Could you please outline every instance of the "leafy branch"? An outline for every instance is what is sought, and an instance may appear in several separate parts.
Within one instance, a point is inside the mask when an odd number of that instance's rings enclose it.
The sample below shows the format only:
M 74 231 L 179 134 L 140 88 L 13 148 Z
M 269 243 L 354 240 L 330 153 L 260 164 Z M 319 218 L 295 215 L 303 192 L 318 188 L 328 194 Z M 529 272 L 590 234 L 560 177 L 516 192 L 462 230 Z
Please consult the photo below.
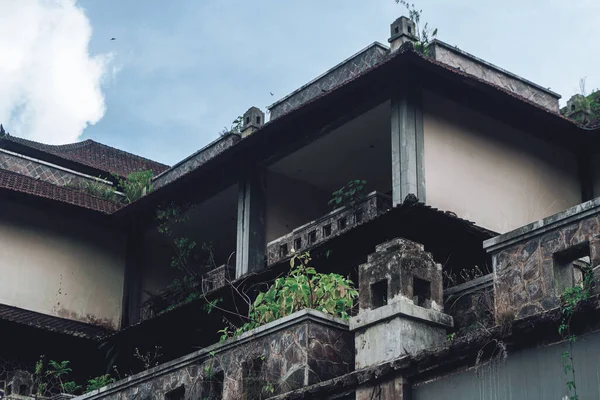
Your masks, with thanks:
M 410 20 L 414 22 L 416 26 L 416 32 L 417 42 L 415 45 L 415 49 L 421 53 L 427 56 L 429 55 L 429 43 L 436 38 L 438 33 L 438 28 L 431 29 L 426 21 L 422 28 L 420 26 L 422 14 L 422 10 L 418 10 L 413 3 L 410 3 L 405 0 L 395 0 L 397 4 L 405 6 L 409 14 Z

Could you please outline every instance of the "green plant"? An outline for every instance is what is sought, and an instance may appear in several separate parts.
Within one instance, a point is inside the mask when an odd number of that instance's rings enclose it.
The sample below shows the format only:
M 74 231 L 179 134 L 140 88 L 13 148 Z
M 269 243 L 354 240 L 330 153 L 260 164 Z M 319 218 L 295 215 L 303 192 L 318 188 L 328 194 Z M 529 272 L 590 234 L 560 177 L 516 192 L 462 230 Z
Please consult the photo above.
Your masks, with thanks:
M 366 193 L 366 187 L 365 189 L 366 181 L 364 180 L 350 180 L 346 185 L 332 193 L 332 197 L 327 204 L 334 208 L 351 205 L 365 197 Z
M 63 361 L 59 362 L 52 360 L 49 363 L 48 371 L 47 369 L 46 374 L 48 376 L 54 377 L 58 379 L 61 387 L 65 384 L 63 381 L 63 377 L 64 377 L 73 371 L 69 366 L 68 368 L 69 361 Z
M 437 36 L 438 32 L 437 28 L 432 30 L 428 25 L 426 21 L 422 29 L 420 29 L 420 25 L 422 13 L 422 10 L 417 10 L 414 4 L 408 2 L 404 0 L 394 0 L 399 4 L 405 6 L 408 11 L 410 19 L 414 22 L 416 26 L 416 30 L 415 34 L 417 38 L 417 42 L 415 44 L 415 49 L 421 53 L 427 56 L 429 55 L 429 46 L 430 42 Z
M 153 175 L 153 170 L 140 170 L 136 172 L 130 173 L 125 180 L 115 175 L 124 194 L 126 203 L 131 203 L 139 199 L 143 196 L 153 191 L 152 181 Z
M 290 270 L 287 275 L 277 278 L 266 292 L 259 292 L 250 309 L 246 322 L 242 326 L 232 330 L 228 327 L 218 331 L 221 335 L 221 341 L 249 330 L 268 323 L 306 308 L 313 309 L 348 320 L 358 294 L 352 281 L 340 275 L 332 273 L 328 274 L 318 273 L 314 267 L 309 266 L 311 258 L 308 252 L 294 254 L 290 261 Z
M 104 183 L 100 181 L 95 180 L 91 181 L 85 180 L 80 185 L 81 188 L 90 194 L 101 198 L 106 200 L 110 200 L 114 198 L 115 193 L 113 188 Z
M 74 381 L 68 381 L 70 382 L 61 383 L 61 389 L 63 393 L 72 394 L 77 391 L 81 389 L 81 385 L 77 385 Z
M 153 351 L 149 351 L 143 354 L 140 352 L 139 348 L 135 348 L 134 353 L 134 357 L 140 361 L 143 365 L 143 369 L 146 370 L 153 367 L 160 365 L 158 361 L 163 355 L 161 352 L 162 346 L 154 346 Z
M 243 125 L 243 118 L 242 116 L 238 116 L 232 123 L 231 127 L 230 128 L 224 127 L 222 131 L 220 132 L 220 136 L 226 136 L 233 133 L 241 133 L 241 132 Z
M 566 382 L 567 392 L 569 400 L 579 400 L 576 384 L 573 351 L 573 346 L 576 341 L 576 336 L 571 333 L 570 325 L 572 317 L 582 301 L 589 299 L 591 290 L 595 283 L 595 279 L 591 267 L 582 268 L 583 280 L 581 284 L 565 289 L 560 298 L 561 321 L 559 326 L 558 331 L 562 338 L 568 342 L 568 350 L 563 352 L 561 358 L 563 365 L 563 371 L 567 380 Z
M 105 374 L 88 380 L 85 390 L 86 393 L 103 387 L 109 384 L 114 382 L 114 378 L 112 378 L 109 374 Z

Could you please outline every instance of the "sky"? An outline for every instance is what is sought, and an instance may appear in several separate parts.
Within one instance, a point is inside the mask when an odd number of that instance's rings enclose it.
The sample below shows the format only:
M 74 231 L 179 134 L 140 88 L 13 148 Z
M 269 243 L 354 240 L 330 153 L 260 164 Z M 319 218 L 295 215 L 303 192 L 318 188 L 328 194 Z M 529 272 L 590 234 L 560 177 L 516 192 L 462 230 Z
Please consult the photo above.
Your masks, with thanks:
M 374 41 L 387 44 L 390 23 L 407 11 L 393 0 L 137 0 L 0 0 L 0 121 L 11 134 L 47 143 L 60 144 L 91 139 L 171 165 L 216 139 L 220 131 L 251 106 L 266 107 Z M 415 5 L 423 10 L 422 19 L 438 30 L 439 39 L 561 94 L 561 104 L 579 90 L 579 80 L 585 77 L 587 92 L 600 87 L 600 0 L 418 0 Z

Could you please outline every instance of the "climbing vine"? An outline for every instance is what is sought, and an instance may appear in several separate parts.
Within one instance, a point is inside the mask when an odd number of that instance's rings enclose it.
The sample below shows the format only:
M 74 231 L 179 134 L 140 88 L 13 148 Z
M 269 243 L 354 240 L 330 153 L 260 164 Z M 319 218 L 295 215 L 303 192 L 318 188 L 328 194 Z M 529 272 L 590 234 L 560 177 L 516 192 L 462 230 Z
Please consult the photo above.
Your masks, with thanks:
M 569 400 L 579 400 L 575 378 L 576 372 L 574 367 L 573 346 L 576 341 L 576 336 L 571 333 L 571 320 L 580 303 L 588 299 L 595 281 L 591 267 L 582 268 L 583 280 L 581 284 L 566 289 L 560 297 L 560 302 L 561 320 L 558 331 L 562 338 L 568 342 L 568 349 L 562 353 L 563 370 L 566 377 L 566 382 L 567 392 Z

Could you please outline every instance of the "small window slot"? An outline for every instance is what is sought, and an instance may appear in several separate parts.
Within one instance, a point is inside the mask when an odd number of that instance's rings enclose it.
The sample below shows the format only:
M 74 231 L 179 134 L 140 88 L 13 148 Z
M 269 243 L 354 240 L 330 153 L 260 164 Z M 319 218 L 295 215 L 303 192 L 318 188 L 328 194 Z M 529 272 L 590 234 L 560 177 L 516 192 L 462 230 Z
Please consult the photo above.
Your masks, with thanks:
M 371 294 L 371 304 L 373 309 L 378 308 L 384 306 L 388 304 L 388 283 L 387 279 L 385 279 L 372 284 L 371 284 L 370 288 Z
M 431 293 L 431 286 L 430 282 L 413 276 L 413 303 L 421 307 L 430 307 Z

